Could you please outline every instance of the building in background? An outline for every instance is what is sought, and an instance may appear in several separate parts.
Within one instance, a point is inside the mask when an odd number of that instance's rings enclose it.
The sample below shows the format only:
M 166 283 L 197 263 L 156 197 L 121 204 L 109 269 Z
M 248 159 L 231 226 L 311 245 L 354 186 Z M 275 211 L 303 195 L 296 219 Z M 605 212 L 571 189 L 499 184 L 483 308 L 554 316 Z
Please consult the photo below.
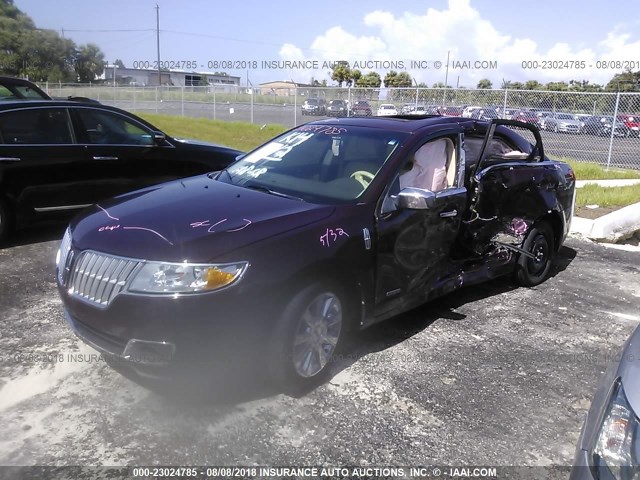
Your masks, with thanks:
M 217 91 L 236 91 L 240 84 L 240 77 L 217 72 L 200 72 L 177 70 L 161 70 L 160 75 L 160 83 L 158 80 L 158 70 L 151 69 L 122 68 L 110 65 L 105 68 L 103 75 L 99 78 L 110 84 L 114 83 L 114 76 L 116 85 L 139 86 L 156 86 L 160 85 L 167 86 L 215 86 Z

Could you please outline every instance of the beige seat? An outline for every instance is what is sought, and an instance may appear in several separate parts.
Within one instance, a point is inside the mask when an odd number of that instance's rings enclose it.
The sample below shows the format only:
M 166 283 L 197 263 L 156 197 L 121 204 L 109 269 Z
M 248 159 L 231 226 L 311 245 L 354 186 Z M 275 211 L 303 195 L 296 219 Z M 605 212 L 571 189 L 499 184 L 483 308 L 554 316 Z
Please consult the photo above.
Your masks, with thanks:
M 455 149 L 452 141 L 447 138 L 442 138 L 427 143 L 418 149 L 414 155 L 414 159 L 412 163 L 412 167 L 408 172 L 401 174 L 399 178 L 400 184 L 400 188 L 411 187 L 426 189 L 433 191 L 439 191 L 454 185 L 455 179 Z

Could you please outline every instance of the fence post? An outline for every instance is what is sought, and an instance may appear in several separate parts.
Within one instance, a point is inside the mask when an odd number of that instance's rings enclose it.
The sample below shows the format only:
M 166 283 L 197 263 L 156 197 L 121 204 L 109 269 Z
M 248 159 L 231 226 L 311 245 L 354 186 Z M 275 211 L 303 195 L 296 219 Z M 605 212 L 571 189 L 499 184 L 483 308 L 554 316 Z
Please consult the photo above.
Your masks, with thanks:
M 505 112 L 507 108 L 508 89 L 505 85 L 504 98 L 503 105 L 503 109 L 501 117 L 504 118 L 505 118 Z
M 618 91 L 616 95 L 616 99 L 612 123 L 610 140 L 609 145 L 607 161 L 607 165 L 606 169 L 608 170 L 610 166 L 612 152 L 613 142 L 616 124 L 620 97 L 620 92 Z
M 213 88 L 213 118 L 215 121 L 216 117 L 216 87 L 214 83 Z
M 249 123 L 253 124 L 254 122 L 254 99 L 253 97 L 254 93 L 254 89 L 253 85 L 251 89 L 250 102 L 250 114 L 251 122 Z
M 185 117 L 184 116 L 184 93 L 185 85 L 181 86 L 181 116 Z
M 297 84 L 294 88 L 294 127 L 297 126 L 297 98 L 298 94 L 297 89 Z
M 154 86 L 155 96 L 155 113 L 158 114 L 159 107 L 158 105 L 159 101 L 158 94 L 158 86 L 156 86 L 155 88 Z

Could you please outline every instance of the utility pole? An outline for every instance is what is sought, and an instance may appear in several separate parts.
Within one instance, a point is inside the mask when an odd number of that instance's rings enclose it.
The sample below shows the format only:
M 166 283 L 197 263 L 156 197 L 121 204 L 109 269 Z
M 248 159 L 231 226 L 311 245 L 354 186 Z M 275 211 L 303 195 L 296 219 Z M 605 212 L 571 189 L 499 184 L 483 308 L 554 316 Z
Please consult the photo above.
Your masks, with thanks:
M 445 82 L 443 96 L 443 106 L 446 102 L 446 92 L 448 79 L 449 63 L 450 54 L 450 50 L 449 49 L 447 56 L 446 70 L 445 77 Z
M 157 45 L 157 59 L 158 79 L 158 86 L 161 86 L 161 79 L 160 56 L 160 40 L 159 17 L 159 6 L 157 3 L 156 8 L 156 15 L 157 25 L 156 29 Z

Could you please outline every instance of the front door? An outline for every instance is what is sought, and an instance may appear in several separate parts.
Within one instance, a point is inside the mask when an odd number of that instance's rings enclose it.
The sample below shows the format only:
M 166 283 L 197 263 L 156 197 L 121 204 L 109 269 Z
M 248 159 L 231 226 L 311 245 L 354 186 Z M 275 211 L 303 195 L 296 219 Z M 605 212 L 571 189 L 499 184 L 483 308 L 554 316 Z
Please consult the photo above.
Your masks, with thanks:
M 464 154 L 461 147 L 462 135 L 457 129 L 449 134 L 430 139 L 412 150 L 385 196 L 376 219 L 377 239 L 376 302 L 376 317 L 393 311 L 405 309 L 425 299 L 430 292 L 456 280 L 459 274 L 450 259 L 452 247 L 460 230 L 461 219 L 467 200 L 467 192 L 464 186 Z M 419 201 L 409 205 L 402 200 L 402 196 L 413 192 Z M 432 165 L 418 165 L 418 159 Z M 439 141 L 440 148 L 429 148 Z M 446 158 L 432 158 L 444 154 Z M 409 178 L 409 184 L 402 179 Z

